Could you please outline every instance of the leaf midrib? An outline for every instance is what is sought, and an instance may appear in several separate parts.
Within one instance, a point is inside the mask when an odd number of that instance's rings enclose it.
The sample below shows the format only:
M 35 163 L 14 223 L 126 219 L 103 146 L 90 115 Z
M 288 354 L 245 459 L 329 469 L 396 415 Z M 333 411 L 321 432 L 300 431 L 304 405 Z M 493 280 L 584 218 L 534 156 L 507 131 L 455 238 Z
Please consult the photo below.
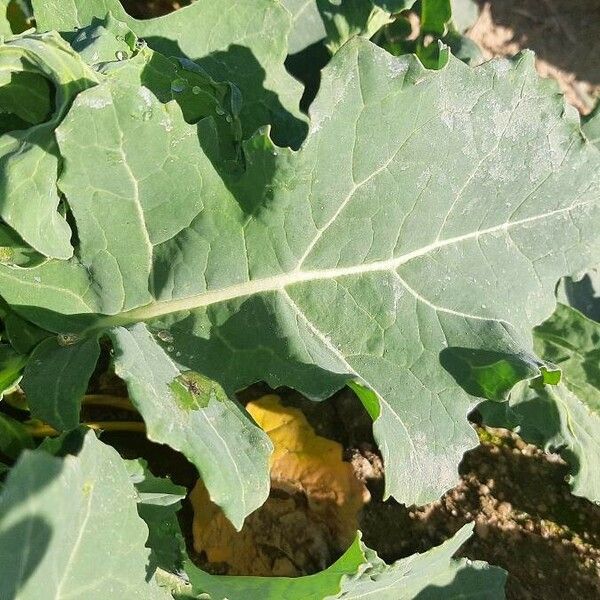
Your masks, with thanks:
M 394 258 L 363 264 L 309 271 L 294 270 L 269 277 L 250 280 L 220 289 L 207 291 L 183 298 L 158 301 L 115 315 L 107 317 L 102 324 L 107 326 L 122 325 L 149 320 L 180 312 L 189 311 L 228 301 L 261 293 L 281 290 L 293 285 L 377 272 L 393 271 L 402 265 L 447 246 L 457 244 L 559 215 L 596 203 L 595 199 L 514 221 L 510 221 L 484 229 L 434 242 L 410 252 Z

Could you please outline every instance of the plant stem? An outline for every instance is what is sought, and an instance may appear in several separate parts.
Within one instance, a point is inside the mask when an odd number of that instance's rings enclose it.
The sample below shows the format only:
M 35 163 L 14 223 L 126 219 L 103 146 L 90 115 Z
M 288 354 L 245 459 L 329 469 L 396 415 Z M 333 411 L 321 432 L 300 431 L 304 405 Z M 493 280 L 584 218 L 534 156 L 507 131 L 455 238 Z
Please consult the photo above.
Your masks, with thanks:
M 83 403 L 95 406 L 111 407 L 132 412 L 137 412 L 131 403 L 128 398 L 119 397 L 110 395 L 94 394 L 85 395 L 83 399 Z
M 106 431 L 145 433 L 146 430 L 144 422 L 132 421 L 101 421 L 99 422 L 87 422 L 81 423 L 92 429 Z M 39 425 L 30 425 L 24 424 L 27 429 L 29 434 L 33 437 L 44 437 L 57 436 L 60 432 L 48 425 L 43 424 Z

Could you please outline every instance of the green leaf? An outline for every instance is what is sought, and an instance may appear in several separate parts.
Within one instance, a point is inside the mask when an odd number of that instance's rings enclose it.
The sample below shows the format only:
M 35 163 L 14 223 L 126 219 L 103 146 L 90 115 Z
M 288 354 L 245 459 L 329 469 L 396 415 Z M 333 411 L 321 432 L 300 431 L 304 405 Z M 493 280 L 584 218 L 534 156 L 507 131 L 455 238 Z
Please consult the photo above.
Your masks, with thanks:
M 585 497 L 591 501 L 600 502 L 600 479 L 598 475 L 600 468 L 600 416 L 565 385 L 536 387 L 530 387 L 522 383 L 514 393 L 510 408 L 515 421 L 514 425 L 519 427 L 519 433 L 522 438 L 543 448 L 549 452 L 559 452 L 569 465 L 569 482 L 573 494 Z M 498 425 L 505 426 L 506 421 L 502 420 Z
M 466 559 L 454 560 L 452 556 L 472 533 L 472 525 L 465 525 L 455 536 L 441 545 L 422 554 L 416 554 L 387 566 L 375 553 L 362 544 L 359 537 L 340 559 L 325 571 L 314 575 L 295 578 L 270 577 L 272 578 L 215 576 L 202 572 L 188 562 L 186 570 L 193 588 L 193 597 L 203 597 L 196 594 L 205 593 L 212 600 L 274 600 L 282 598 L 289 600 L 298 600 L 322 598 L 326 600 L 364 600 L 370 598 L 381 600 L 411 600 L 415 598 L 442 599 L 474 596 L 483 600 L 499 600 L 504 598 L 504 586 L 506 574 L 503 570 L 479 561 L 473 562 Z
M 150 573 L 157 571 L 156 576 L 160 583 L 161 571 L 174 574 L 182 572 L 185 552 L 185 543 L 177 518 L 177 513 L 181 507 L 180 501 L 186 496 L 186 489 L 173 483 L 167 478 L 155 477 L 149 470 L 146 462 L 142 459 L 126 461 L 126 466 L 130 474 L 131 480 L 138 493 L 138 513 L 148 526 L 149 534 L 146 546 L 150 549 L 149 568 Z
M 138 37 L 144 39 L 151 48 L 167 56 L 187 57 L 199 65 L 216 81 L 231 82 L 241 90 L 244 100 L 240 116 L 245 137 L 250 137 L 260 126 L 272 124 L 274 138 L 278 143 L 298 148 L 306 133 L 306 122 L 298 107 L 302 91 L 301 86 L 285 71 L 284 62 L 287 51 L 287 35 L 291 27 L 291 16 L 283 6 L 271 0 L 222 0 L 218 2 L 200 1 L 164 16 L 148 20 L 135 20 L 126 13 L 118 0 L 75 0 L 66 4 L 61 0 L 32 0 L 37 23 L 41 30 L 55 29 L 72 35 L 74 29 L 89 25 L 94 17 L 104 19 L 109 10 L 117 20 L 124 21 Z
M 350 577 L 346 576 L 339 594 L 326 600 L 411 600 L 417 598 L 426 600 L 474 597 L 483 600 L 503 600 L 506 571 L 497 567 L 492 567 L 481 561 L 471 561 L 467 559 L 453 559 L 452 557 L 472 534 L 473 524 L 466 524 L 453 537 L 431 550 L 402 559 L 388 566 L 374 552 L 363 546 L 366 560 L 357 574 Z
M 534 330 L 534 340 L 537 353 L 551 364 L 561 369 L 561 383 L 554 381 L 554 385 L 545 385 L 540 381 L 520 384 L 511 394 L 510 405 L 504 413 L 487 406 L 480 407 L 487 424 L 517 429 L 522 438 L 541 447 L 550 452 L 559 452 L 570 466 L 570 484 L 575 495 L 582 496 L 600 503 L 600 386 L 600 324 L 588 319 L 575 309 L 559 303 L 553 315 Z
M 593 412 L 600 413 L 600 324 L 588 319 L 572 308 L 559 303 L 552 316 L 543 323 L 534 329 L 534 343 L 537 354 L 547 361 L 558 366 L 562 373 L 562 382 Z
M 295 54 L 316 43 L 326 38 L 327 34 L 316 0 L 282 0 L 283 4 L 291 14 L 292 20 L 292 27 L 288 39 L 288 54 Z
M 10 311 L 4 318 L 4 323 L 7 339 L 15 350 L 21 354 L 29 354 L 39 342 L 52 334 L 41 329 Z
M 7 265 L 23 267 L 31 267 L 41 264 L 46 258 L 31 248 L 16 232 L 5 225 L 1 223 L 0 228 L 0 262 Z
M 25 393 L 33 417 L 44 421 L 58 430 L 70 430 L 78 426 L 81 401 L 86 391 L 89 380 L 95 368 L 100 352 L 98 341 L 95 337 L 81 340 L 74 334 L 61 334 L 44 339 L 34 350 L 26 366 L 21 385 Z
M 146 564 L 149 552 L 144 546 L 148 531 L 136 511 L 135 493 L 122 460 L 114 450 L 98 441 L 92 431 L 86 434 L 78 456 L 54 457 L 42 450 L 24 453 L 9 474 L 0 498 L 0 569 L 3 575 L 0 581 L 0 597 L 27 600 L 67 597 L 103 600 L 110 598 L 166 599 L 170 596 L 151 579 L 147 580 Z
M 146 422 L 148 439 L 166 444 L 181 452 L 197 467 L 213 501 L 221 507 L 234 526 L 241 528 L 245 517 L 264 502 L 269 492 L 268 458 L 272 448 L 268 438 L 251 420 L 238 404 L 228 398 L 221 388 L 203 376 L 178 367 L 175 356 L 169 356 L 157 343 L 144 325 L 140 324 L 125 328 L 117 328 L 111 332 L 115 351 L 115 372 L 127 382 L 130 398 Z M 157 335 L 169 339 L 170 334 L 158 331 Z
M 475 42 L 466 36 L 451 30 L 444 38 L 443 42 L 448 45 L 453 55 L 470 66 L 476 66 L 485 61 L 481 50 Z
M 0 413 L 0 453 L 11 459 L 16 459 L 25 448 L 34 448 L 34 442 L 23 424 L 8 416 Z
M 358 537 L 343 556 L 326 570 L 313 575 L 295 578 L 267 577 L 215 576 L 202 571 L 196 567 L 188 560 L 186 567 L 186 571 L 193 590 L 193 597 L 197 598 L 199 594 L 207 594 L 210 600 L 278 600 L 282 598 L 289 600 L 303 600 L 309 598 L 324 598 L 334 596 L 339 592 L 342 577 L 354 575 L 364 562 L 365 555 Z
M 12 113 L 31 124 L 38 124 L 49 118 L 52 111 L 51 89 L 49 81 L 39 74 L 25 71 L 12 73 L 9 80 L 3 81 L 0 87 L 0 104 L 3 112 Z
M 138 48 L 138 38 L 125 23 L 117 19 L 109 12 L 104 19 L 94 18 L 88 26 L 79 28 L 71 41 L 72 48 L 89 64 L 101 68 L 107 63 L 128 59 Z
M 54 112 L 50 119 L 36 126 L 24 130 L 14 131 L 0 136 L 0 169 L 2 173 L 2 191 L 3 201 L 0 207 L 0 217 L 9 225 L 34 249 L 47 256 L 67 259 L 73 252 L 70 242 L 71 230 L 58 208 L 59 198 L 55 185 L 58 167 L 58 158 L 54 130 L 61 120 L 74 96 L 80 91 L 94 84 L 97 77 L 56 33 L 42 34 L 30 34 L 10 39 L 0 46 L 0 66 L 5 90 L 16 90 L 14 96 L 0 93 L 0 110 L 13 111 L 15 102 L 22 103 L 22 99 L 29 94 L 40 94 L 43 87 L 40 81 L 41 76 L 46 79 L 55 87 Z M 32 115 L 35 121 L 48 107 L 41 104 L 41 113 Z M 18 79 L 10 82 L 11 75 Z
M 235 181 L 223 181 L 202 150 L 203 129 L 186 124 L 177 105 L 159 105 L 147 121 L 142 118 L 145 100 L 133 81 L 107 76 L 101 85 L 81 93 L 58 132 L 64 170 L 59 184 L 73 210 L 80 239 L 76 261 L 50 261 L 36 268 L 17 271 L 0 265 L 0 291 L 7 301 L 46 329 L 93 335 L 111 328 L 121 372 L 153 438 L 181 449 L 201 469 L 204 480 L 218 479 L 210 492 L 236 522 L 266 496 L 266 446 L 261 444 L 248 455 L 234 444 L 256 438 L 256 431 L 234 404 L 213 402 L 207 408 L 227 408 L 216 430 L 229 441 L 217 446 L 231 465 L 249 460 L 245 508 L 236 508 L 229 481 L 240 479 L 203 452 L 185 408 L 175 395 L 175 380 L 189 370 L 215 380 L 230 394 L 260 379 L 272 386 L 289 385 L 318 400 L 353 379 L 373 392 L 374 431 L 386 463 L 386 493 L 407 504 L 431 501 L 456 482 L 456 464 L 477 439 L 465 416 L 477 401 L 461 387 L 472 375 L 473 353 L 504 357 L 514 371 L 497 386 L 480 385 L 481 393 L 502 397 L 519 377 L 541 373 L 531 353 L 530 330 L 553 310 L 556 279 L 600 262 L 600 241 L 597 235 L 600 155 L 582 139 L 577 113 L 565 107 L 553 84 L 536 77 L 531 53 L 471 69 L 452 57 L 442 71 L 426 71 L 413 56 L 399 59 L 358 38 L 341 49 L 324 72 L 321 91 L 313 107 L 311 132 L 300 152 L 275 147 L 263 132 L 245 144 L 246 172 Z M 445 369 L 446 357 L 472 356 L 458 372 Z M 206 429 L 205 407 L 191 413 Z
M 385 25 L 391 21 L 389 12 L 380 8 L 371 0 L 358 0 L 351 2 L 340 2 L 336 0 L 315 0 L 323 20 L 327 34 L 327 46 L 332 53 L 336 52 L 340 47 L 355 36 L 370 37 Z
M 600 149 L 600 102 L 590 114 L 582 118 L 582 128 L 586 136 L 590 142 Z
M 392 20 L 390 15 L 411 8 L 416 0 L 351 0 L 283 0 L 284 5 L 292 14 L 292 30 L 288 39 L 288 54 L 295 54 L 320 41 L 324 41 L 333 54 L 352 37 L 359 36 L 370 38 Z
M 125 462 L 132 482 L 136 488 L 138 495 L 138 504 L 150 506 L 159 506 L 164 507 L 177 505 L 187 494 L 185 487 L 174 484 L 167 478 L 156 477 L 149 471 L 147 462 L 143 459 L 126 460 Z
M 10 346 L 6 344 L 0 344 L 0 400 L 3 395 L 12 391 L 18 384 L 21 378 L 24 367 L 26 363 L 26 356 L 17 352 Z
M 421 0 L 420 23 L 421 31 L 439 37 L 443 37 L 447 31 L 447 26 L 452 16 L 452 9 L 450 0 Z

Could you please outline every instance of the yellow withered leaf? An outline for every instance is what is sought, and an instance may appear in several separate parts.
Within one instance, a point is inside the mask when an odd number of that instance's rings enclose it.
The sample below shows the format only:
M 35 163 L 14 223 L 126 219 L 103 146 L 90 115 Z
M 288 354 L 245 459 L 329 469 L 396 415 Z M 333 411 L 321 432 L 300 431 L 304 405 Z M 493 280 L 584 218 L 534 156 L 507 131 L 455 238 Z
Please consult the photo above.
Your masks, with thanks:
M 324 568 L 339 551 L 343 550 L 351 543 L 356 531 L 359 511 L 369 499 L 369 494 L 364 484 L 356 478 L 351 465 L 342 459 L 343 448 L 339 443 L 317 435 L 300 410 L 282 405 L 279 396 L 268 395 L 247 404 L 247 409 L 257 423 L 269 436 L 274 446 L 271 462 L 271 496 L 263 506 L 248 517 L 242 531 L 236 532 L 217 506 L 211 503 L 206 490 L 199 480 L 190 497 L 194 509 L 193 536 L 196 551 L 205 553 L 209 563 L 225 563 L 229 574 L 275 575 L 292 576 Z

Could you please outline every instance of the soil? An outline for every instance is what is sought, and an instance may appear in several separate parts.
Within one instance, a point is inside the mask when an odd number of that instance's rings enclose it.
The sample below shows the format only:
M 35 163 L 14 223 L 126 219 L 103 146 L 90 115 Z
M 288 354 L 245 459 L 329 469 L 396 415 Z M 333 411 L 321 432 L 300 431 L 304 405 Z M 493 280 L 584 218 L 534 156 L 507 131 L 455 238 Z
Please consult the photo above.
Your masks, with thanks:
M 460 483 L 439 500 L 423 507 L 406 507 L 395 502 L 382 500 L 384 470 L 371 433 L 372 424 L 356 398 L 350 392 L 343 392 L 326 402 L 315 404 L 288 390 L 279 390 L 285 402 L 302 408 L 316 431 L 341 443 L 358 477 L 368 485 L 372 498 L 363 511 L 360 524 L 366 542 L 388 562 L 437 545 L 457 531 L 466 522 L 475 521 L 475 534 L 461 550 L 462 555 L 504 567 L 509 573 L 507 597 L 514 600 L 600 600 L 600 507 L 570 494 L 566 480 L 567 468 L 558 455 L 546 455 L 508 431 L 478 428 L 482 445 L 466 454 L 460 468 Z M 560 3 L 556 0 L 478 0 L 481 12 L 478 20 L 467 34 L 482 47 L 486 57 L 512 55 L 526 47 L 536 50 L 540 74 L 556 78 L 571 103 L 583 113 L 589 112 L 600 94 L 600 2 L 596 0 L 574 0 Z M 145 455 L 157 475 L 170 475 L 176 482 L 192 487 L 195 477 L 193 467 L 176 453 L 146 441 L 142 435 L 112 433 L 103 438 L 114 443 L 127 456 Z M 187 2 L 133 0 L 125 3 L 131 14 L 143 19 L 165 13 Z M 191 549 L 191 508 L 186 504 L 180 514 Z M 332 562 L 340 552 L 321 535 L 325 562 Z M 239 396 L 244 402 L 270 391 L 263 386 L 254 386 Z M 201 567 L 226 574 L 228 565 L 209 565 L 201 556 L 193 555 Z M 297 564 L 296 575 L 311 572 L 318 568 L 307 560 L 307 564 Z M 299 539 L 291 534 L 285 542 L 285 552 L 289 554 Z M 100 414 L 92 417 L 103 419 L 108 415 Z

